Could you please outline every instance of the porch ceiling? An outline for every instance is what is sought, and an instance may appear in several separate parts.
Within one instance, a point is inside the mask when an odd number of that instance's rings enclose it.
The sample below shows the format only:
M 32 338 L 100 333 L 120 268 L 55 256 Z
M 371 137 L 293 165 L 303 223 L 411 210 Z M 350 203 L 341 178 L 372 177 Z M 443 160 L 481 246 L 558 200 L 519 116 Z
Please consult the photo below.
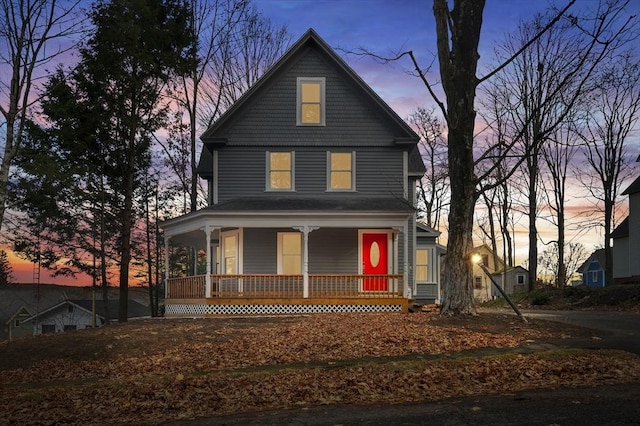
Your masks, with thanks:
M 210 231 L 223 228 L 301 228 L 306 226 L 311 228 L 324 227 L 351 228 L 392 228 L 401 229 L 407 225 L 407 221 L 414 212 L 403 200 L 393 199 L 369 199 L 355 203 L 349 200 L 325 200 L 281 199 L 253 200 L 233 200 L 166 221 L 161 226 L 167 235 L 175 241 L 185 238 L 191 241 L 202 241 L 205 234 L 204 230 L 208 227 Z
M 198 250 L 206 250 L 206 238 L 205 234 L 203 230 L 198 229 L 190 231 L 184 233 L 171 235 L 171 241 L 180 245 L 196 248 L 194 249 Z

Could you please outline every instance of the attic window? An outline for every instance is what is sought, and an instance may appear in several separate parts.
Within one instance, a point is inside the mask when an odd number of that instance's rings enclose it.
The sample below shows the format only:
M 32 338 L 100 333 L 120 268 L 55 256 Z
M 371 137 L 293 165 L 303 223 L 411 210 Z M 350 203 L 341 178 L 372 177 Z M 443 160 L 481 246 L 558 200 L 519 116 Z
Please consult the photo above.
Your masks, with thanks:
M 297 77 L 297 126 L 325 126 L 325 77 Z

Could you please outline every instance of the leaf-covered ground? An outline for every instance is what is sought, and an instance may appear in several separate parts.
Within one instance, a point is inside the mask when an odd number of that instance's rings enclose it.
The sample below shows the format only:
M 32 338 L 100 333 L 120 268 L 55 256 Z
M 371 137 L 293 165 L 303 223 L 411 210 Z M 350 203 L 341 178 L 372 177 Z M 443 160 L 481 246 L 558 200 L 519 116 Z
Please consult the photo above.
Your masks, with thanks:
M 20 340 L 0 344 L 0 424 L 155 424 L 181 419 L 259 410 L 292 408 L 323 404 L 390 404 L 416 402 L 466 395 L 511 392 L 523 389 L 636 382 L 640 381 L 640 357 L 623 352 L 576 350 L 544 350 L 543 342 L 550 338 L 591 337 L 585 330 L 540 321 L 524 324 L 512 315 L 483 314 L 472 318 L 448 318 L 432 314 L 358 314 L 200 319 L 163 319 L 139 321 L 102 328 Z

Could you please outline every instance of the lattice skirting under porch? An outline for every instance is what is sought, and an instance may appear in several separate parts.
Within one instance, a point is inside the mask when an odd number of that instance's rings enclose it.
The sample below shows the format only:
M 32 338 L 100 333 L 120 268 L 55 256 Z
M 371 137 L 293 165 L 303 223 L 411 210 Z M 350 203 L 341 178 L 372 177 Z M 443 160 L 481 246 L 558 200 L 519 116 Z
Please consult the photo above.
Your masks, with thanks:
M 212 305 L 202 304 L 167 304 L 165 314 L 171 316 L 196 316 L 219 315 L 257 315 L 327 313 L 368 312 L 402 312 L 404 307 L 400 304 L 342 304 L 344 305 L 320 304 L 316 305 L 310 304 L 280 304 L 268 305 L 246 304 L 216 304 Z

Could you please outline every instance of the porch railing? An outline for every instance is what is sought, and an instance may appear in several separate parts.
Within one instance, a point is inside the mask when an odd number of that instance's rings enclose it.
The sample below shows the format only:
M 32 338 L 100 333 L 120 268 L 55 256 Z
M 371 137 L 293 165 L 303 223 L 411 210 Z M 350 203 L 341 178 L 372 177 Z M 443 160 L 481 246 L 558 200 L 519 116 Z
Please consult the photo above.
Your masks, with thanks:
M 304 277 L 299 275 L 248 274 L 239 275 L 211 275 L 211 293 L 206 295 L 206 281 L 204 275 L 169 279 L 167 289 L 167 299 L 204 298 L 208 297 L 215 298 L 303 298 L 304 290 Z M 309 274 L 309 298 L 384 298 L 403 297 L 403 275 L 322 274 Z

